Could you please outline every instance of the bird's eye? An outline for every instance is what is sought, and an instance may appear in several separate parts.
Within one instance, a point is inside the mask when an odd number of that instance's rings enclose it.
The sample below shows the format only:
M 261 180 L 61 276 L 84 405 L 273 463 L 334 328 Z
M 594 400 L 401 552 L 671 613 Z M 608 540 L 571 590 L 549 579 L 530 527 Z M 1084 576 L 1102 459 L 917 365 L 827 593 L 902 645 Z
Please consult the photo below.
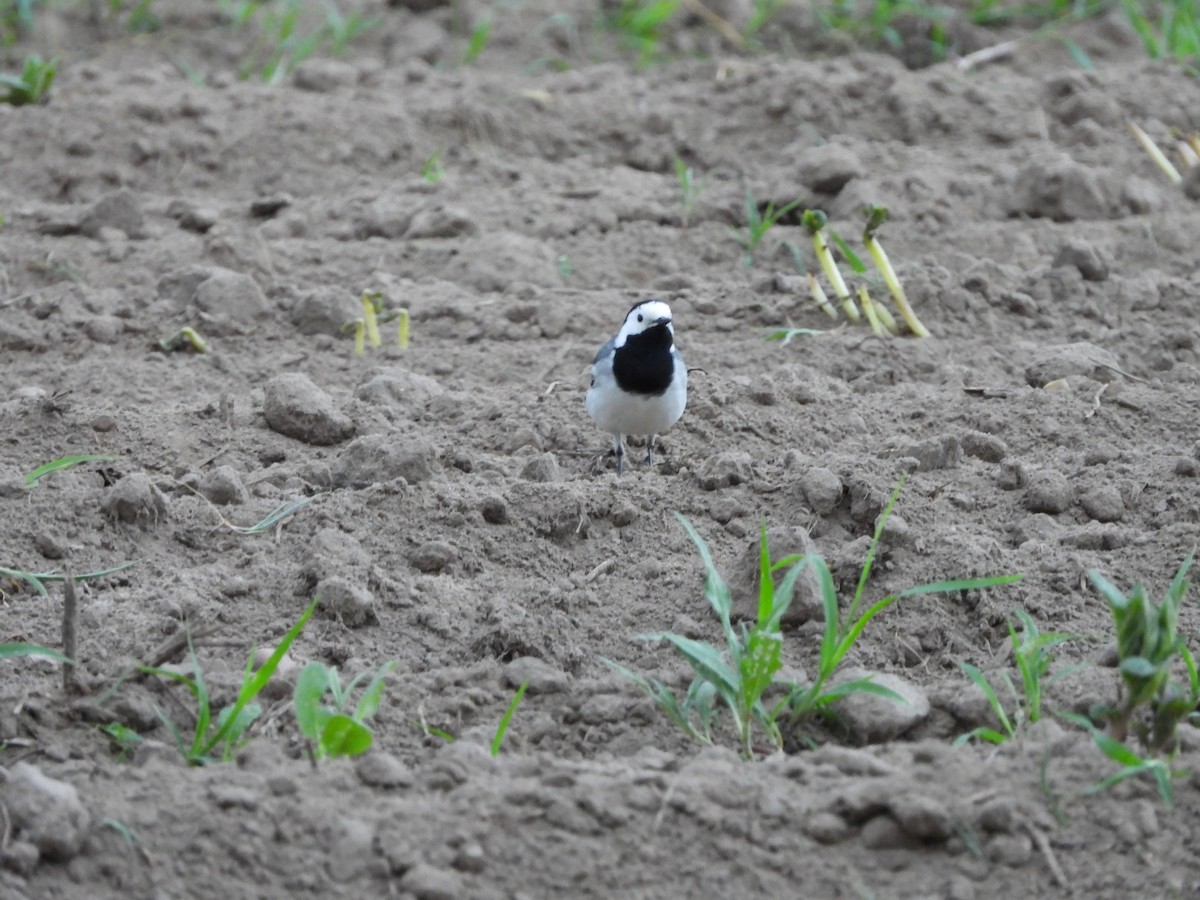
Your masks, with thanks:
M 640 323 L 644 321 L 644 318 L 642 314 L 638 314 L 637 319 L 638 322 Z

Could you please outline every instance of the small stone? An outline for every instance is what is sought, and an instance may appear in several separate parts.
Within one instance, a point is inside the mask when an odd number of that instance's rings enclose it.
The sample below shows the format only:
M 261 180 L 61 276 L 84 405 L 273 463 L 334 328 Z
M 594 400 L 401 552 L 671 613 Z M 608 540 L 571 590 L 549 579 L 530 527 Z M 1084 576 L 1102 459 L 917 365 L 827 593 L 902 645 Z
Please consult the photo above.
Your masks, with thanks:
M 906 519 L 895 513 L 890 514 L 884 521 L 882 512 L 880 517 L 876 519 L 875 527 L 879 528 L 882 524 L 881 540 L 884 545 L 890 547 L 905 547 L 912 546 L 914 541 L 911 528 Z
M 993 435 L 975 431 L 970 431 L 960 436 L 960 443 L 965 454 L 983 461 L 993 463 L 1000 463 L 1007 455 L 1008 449 L 1004 441 Z
M 1182 477 L 1195 477 L 1197 473 L 1197 462 L 1189 457 L 1180 457 L 1176 459 L 1173 469 L 1175 475 Z
M 1053 261 L 1053 267 L 1071 266 L 1079 270 L 1085 280 L 1098 282 L 1106 280 L 1109 276 L 1109 266 L 1107 261 L 1098 249 L 1083 237 L 1071 236 L 1064 241 Z
M 624 696 L 620 694 L 594 694 L 586 699 L 580 709 L 580 718 L 583 723 L 590 725 L 595 725 L 625 721 L 629 713 L 630 701 Z
M 756 532 L 732 570 L 728 583 L 733 596 L 732 616 L 736 619 L 757 619 L 761 570 L 761 535 Z M 822 614 L 821 585 L 819 577 L 811 566 L 806 566 L 796 580 L 792 601 L 781 622 L 790 627 L 798 626 Z M 777 526 L 768 528 L 766 538 L 771 559 L 775 560 L 794 555 L 808 555 L 818 553 L 818 549 L 806 530 L 799 526 Z M 786 570 L 779 570 L 774 576 L 776 587 L 786 575 Z
M 110 345 L 117 343 L 124 334 L 124 321 L 115 316 L 98 316 L 88 320 L 84 327 L 85 334 L 95 343 Z
M 917 461 L 916 471 L 931 471 L 956 467 L 962 458 L 962 449 L 959 439 L 956 435 L 944 435 L 920 441 L 904 439 L 890 441 L 891 449 L 889 456 L 901 459 L 909 458 Z
M 1074 499 L 1074 491 L 1067 477 L 1056 470 L 1042 469 L 1029 474 L 1024 506 L 1030 511 L 1057 514 L 1067 511 Z
M 828 468 L 815 467 L 806 471 L 800 478 L 800 485 L 810 508 L 819 515 L 828 516 L 834 512 L 841 500 L 843 492 L 843 484 L 841 478 Z
M 570 680 L 568 675 L 544 660 L 535 657 L 523 656 L 512 660 L 504 668 L 503 676 L 505 684 L 513 688 L 519 687 L 522 683 L 527 684 L 527 694 L 532 695 L 551 693 L 564 693 L 569 690 Z
M 545 453 L 531 459 L 523 468 L 521 472 L 521 477 L 526 480 L 547 483 L 561 481 L 561 473 L 555 456 L 550 453 Z
M 857 155 L 852 149 L 832 143 L 824 143 L 811 146 L 801 151 L 795 158 L 795 164 L 799 181 L 817 193 L 836 194 L 851 180 L 861 176 L 863 172 L 863 166 Z
M 1010 214 L 1049 218 L 1055 221 L 1092 220 L 1109 218 L 1114 207 L 1106 185 L 1102 184 L 1096 170 L 1080 163 L 1061 151 L 1048 151 L 1033 154 L 1017 172 L 1008 193 Z
M 297 88 L 317 93 L 327 93 L 343 87 L 353 86 L 358 81 L 358 71 L 353 64 L 339 60 L 320 58 L 309 58 L 294 70 L 292 78 L 294 84 Z
M 1125 509 L 1124 502 L 1120 492 L 1115 486 L 1105 484 L 1088 489 L 1080 496 L 1080 505 L 1089 517 L 1099 522 L 1118 522 L 1124 517 Z
M 332 336 L 339 336 L 343 326 L 360 314 L 361 307 L 356 307 L 353 296 L 341 288 L 331 287 L 318 287 L 301 296 L 288 312 L 289 319 L 300 333 L 306 335 L 326 334 Z
M 121 189 L 102 196 L 85 212 L 79 223 L 78 230 L 89 237 L 98 237 L 102 229 L 108 228 L 118 229 L 131 239 L 138 239 L 146 236 L 145 218 L 135 195 L 127 189 Z
M 319 607 L 337 618 L 349 627 L 356 628 L 378 623 L 373 597 L 367 589 L 343 577 L 335 575 L 327 578 L 318 583 L 314 594 L 319 598 Z
M 1026 367 L 1025 375 L 1027 383 L 1034 387 L 1045 387 L 1051 383 L 1071 377 L 1084 377 L 1104 383 L 1113 381 L 1121 367 L 1118 358 L 1109 351 L 1088 342 L 1078 342 L 1070 344 L 1043 347 L 1035 354 L 1034 361 Z
M 36 845 L 30 842 L 22 840 L 15 840 L 0 850 L 0 866 L 21 876 L 29 876 L 36 868 L 41 855 Z
M 458 850 L 452 863 L 456 870 L 478 874 L 486 868 L 486 854 L 484 848 L 478 843 L 473 841 L 464 844 Z
M 828 845 L 838 843 L 846 840 L 854 834 L 854 828 L 840 816 L 832 812 L 818 812 L 807 818 L 803 825 L 803 832 L 818 843 Z
M 954 834 L 954 820 L 946 806 L 940 802 L 924 794 L 916 793 L 907 793 L 894 796 L 888 805 L 892 815 L 906 833 L 920 841 L 928 843 L 945 841 Z
M 437 868 L 421 861 L 406 871 L 399 881 L 398 886 L 403 892 L 410 894 L 418 900 L 456 900 L 466 895 L 465 885 L 460 875 L 456 872 Z
M 697 477 L 700 487 L 709 491 L 745 483 L 753 477 L 752 459 L 749 453 L 744 451 L 723 451 L 707 459 L 701 467 Z
M 356 538 L 336 528 L 325 528 L 318 532 L 307 544 L 302 571 L 307 582 L 313 586 L 318 582 L 334 576 L 348 577 L 359 582 L 365 582 L 369 576 L 372 559 Z
M 64 862 L 76 856 L 80 851 L 91 824 L 91 818 L 73 785 L 48 777 L 32 764 L 20 760 L 10 768 L 2 793 L 8 817 L 18 839 L 36 846 L 41 857 L 58 862 Z
M 210 798 L 215 805 L 224 810 L 234 809 L 255 812 L 259 807 L 259 798 L 257 792 L 251 788 L 241 785 L 233 784 L 215 783 L 209 789 Z
M 431 478 L 437 453 L 435 447 L 425 439 L 391 434 L 373 434 L 359 437 L 346 446 L 338 455 L 332 466 L 333 483 L 337 487 L 361 488 L 402 478 L 411 485 L 427 481 Z
M 237 505 L 245 503 L 249 498 L 249 493 L 242 481 L 237 471 L 229 465 L 220 466 L 208 473 L 201 479 L 198 489 L 202 495 L 215 505 Z
M 238 334 L 248 331 L 267 313 L 269 308 L 265 295 L 253 277 L 245 273 L 219 267 L 211 270 L 209 276 L 195 288 L 191 301 L 204 323 L 204 331 L 219 335 Z
M 501 497 L 493 495 L 484 497 L 480 506 L 480 510 L 483 520 L 489 524 L 498 525 L 506 524 L 510 518 L 509 507 L 505 500 Z
M 1009 460 L 1002 463 L 996 478 L 997 487 L 1002 490 L 1015 490 L 1027 484 L 1027 477 L 1024 466 L 1020 462 L 1013 460 Z
M 992 862 L 1016 868 L 1023 867 L 1031 860 L 1033 851 L 1032 840 L 1029 835 L 1020 831 L 1010 833 L 997 833 L 987 843 L 985 850 L 987 856 Z
M 877 850 L 910 848 L 914 846 L 915 842 L 892 816 L 887 814 L 882 814 L 874 817 L 865 822 L 861 829 L 861 839 L 864 847 Z
M 67 554 L 62 544 L 57 538 L 45 533 L 38 533 L 34 538 L 34 542 L 35 548 L 44 558 L 52 560 L 60 560 Z
M 436 204 L 417 209 L 404 233 L 406 239 L 454 238 L 476 233 L 478 228 L 469 212 L 463 209 Z
M 841 669 L 834 678 L 831 686 L 857 679 L 870 677 L 873 683 L 893 691 L 903 699 L 899 701 L 871 694 L 855 693 L 834 704 L 834 711 L 843 719 L 850 731 L 864 743 L 878 743 L 898 738 L 924 720 L 930 713 L 930 700 L 919 687 L 897 676 L 886 673 L 872 673 L 862 668 Z
M 356 398 L 365 402 L 397 411 L 410 413 L 424 409 L 431 400 L 445 397 L 447 392 L 434 378 L 399 367 L 389 367 L 376 370 L 355 391 Z
M 345 883 L 351 882 L 370 873 L 375 858 L 374 839 L 376 830 L 367 822 L 356 818 L 339 817 L 333 825 L 327 865 L 329 876 L 334 882 Z
M 124 477 L 109 489 L 107 496 L 102 505 L 102 511 L 111 518 L 121 522 L 141 525 L 156 524 L 168 515 L 168 499 L 144 472 L 135 472 Z
M 420 571 L 429 574 L 439 573 L 451 565 L 458 557 L 457 551 L 449 544 L 443 541 L 429 541 L 417 548 L 410 556 L 410 563 Z
M 413 216 L 414 208 L 414 198 L 398 188 L 383 193 L 362 210 L 355 224 L 355 233 L 358 238 L 380 237 L 390 239 L 399 239 L 404 235 Z
M 343 442 L 353 435 L 355 427 L 350 418 L 336 408 L 331 397 L 312 382 L 306 375 L 299 373 L 288 373 L 274 377 L 265 387 L 264 413 L 268 426 L 274 431 L 312 445 L 323 446 Z
M 374 751 L 359 758 L 355 765 L 355 772 L 361 782 L 371 787 L 391 789 L 411 786 L 414 782 L 413 772 L 407 765 L 394 755 L 380 751 Z
M 214 207 L 198 206 L 186 210 L 179 218 L 180 227 L 188 231 L 201 234 L 206 233 L 216 225 L 219 219 L 219 213 Z

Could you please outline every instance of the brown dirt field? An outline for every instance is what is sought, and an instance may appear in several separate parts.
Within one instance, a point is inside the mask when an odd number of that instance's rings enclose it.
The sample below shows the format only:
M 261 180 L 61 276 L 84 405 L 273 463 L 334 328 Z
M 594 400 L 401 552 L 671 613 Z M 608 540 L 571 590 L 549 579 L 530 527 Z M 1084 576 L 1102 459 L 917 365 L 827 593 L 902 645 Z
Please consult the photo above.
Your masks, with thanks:
M 1005 747 L 950 744 L 989 715 L 959 662 L 996 674 L 1012 665 L 1005 622 L 1023 608 L 1045 629 L 1091 636 L 1061 649 L 1061 664 L 1103 661 L 1112 623 L 1086 571 L 1161 592 L 1198 536 L 1199 182 L 1171 186 L 1124 130 L 1132 116 L 1157 137 L 1200 129 L 1200 85 L 1171 65 L 1148 61 L 1119 16 L 1080 22 L 1068 34 L 1097 65 L 1084 72 L 1057 41 L 1027 39 L 999 60 L 965 70 L 952 59 L 922 68 L 836 41 L 800 2 L 763 34 L 781 53 L 735 54 L 698 21 L 667 34 L 672 59 L 638 69 L 582 1 L 497 6 L 490 43 L 473 65 L 460 65 L 475 6 L 360 7 L 384 19 L 343 57 L 315 56 L 274 86 L 234 77 L 252 39 L 183 1 L 155 5 L 163 27 L 141 36 L 72 8 L 44 13 L 35 34 L 4 52 L 7 72 L 33 47 L 65 60 L 49 104 L 0 111 L 0 566 L 81 574 L 136 560 L 135 567 L 79 585 L 79 693 L 64 695 L 57 666 L 35 658 L 0 660 L 0 763 L 7 772 L 0 894 L 8 898 L 403 896 L 425 897 L 1179 897 L 1200 895 L 1195 774 L 1176 778 L 1177 808 L 1166 810 L 1149 778 L 1082 793 L 1115 768 L 1081 731 L 1049 719 Z M 909 715 L 883 699 L 838 727 L 793 732 L 785 752 L 742 761 L 725 729 L 711 748 L 692 742 L 600 657 L 685 685 L 689 676 L 671 649 L 634 638 L 663 629 L 720 642 L 703 590 L 701 561 L 671 511 L 688 516 L 730 574 L 764 522 L 808 532 L 848 597 L 889 491 L 908 472 L 866 599 L 942 578 L 1022 573 L 1012 587 L 902 599 L 870 624 L 849 663 L 901 679 L 917 698 Z M 832 323 L 809 301 L 786 242 L 809 248 L 794 218 L 772 229 L 748 268 L 729 228 L 743 224 L 747 188 L 760 200 L 821 206 L 841 234 L 857 236 L 867 201 L 893 209 L 882 237 L 931 338 L 875 338 L 866 327 Z M 590 360 L 637 298 L 667 298 L 692 375 L 688 408 L 652 472 L 634 464 L 620 480 L 582 403 Z M 183 690 L 130 672 L 187 624 L 218 706 L 230 704 L 251 648 L 276 643 L 320 588 L 326 601 L 296 642 L 247 744 L 230 763 L 186 768 L 155 711 L 188 722 Z M 312 765 L 296 727 L 288 680 L 313 659 L 355 674 L 395 660 L 368 755 Z M 61 647 L 62 584 L 43 595 L 4 580 L 0 638 Z M 411 345 L 354 353 L 340 327 L 367 288 L 412 311 Z M 1098 663 L 1055 684 L 1046 708 L 1080 711 L 1117 697 L 1117 670 Z M 821 630 L 813 620 L 786 627 L 786 670 L 811 674 Z M 81 452 L 119 457 L 54 474 L 26 490 L 23 475 L 47 460 Z M 673 165 L 679 156 L 708 180 L 685 224 Z M 187 324 L 210 340 L 209 353 L 160 353 L 155 342 Z M 525 675 L 533 678 L 498 757 L 488 753 L 495 726 Z M 302 497 L 312 501 L 265 535 L 234 532 Z M 116 721 L 143 734 L 139 749 L 121 755 L 98 727 Z M 1176 768 L 1200 773 L 1200 740 L 1187 728 Z M 957 39 L 969 51 L 1019 34 L 974 28 Z M 764 338 L 783 326 L 825 330 L 782 345 Z M 310 415 L 278 408 L 289 389 L 321 408 Z M 440 148 L 441 180 L 421 179 L 422 163 Z M 1186 634 L 1200 623 L 1194 602 L 1182 612 Z

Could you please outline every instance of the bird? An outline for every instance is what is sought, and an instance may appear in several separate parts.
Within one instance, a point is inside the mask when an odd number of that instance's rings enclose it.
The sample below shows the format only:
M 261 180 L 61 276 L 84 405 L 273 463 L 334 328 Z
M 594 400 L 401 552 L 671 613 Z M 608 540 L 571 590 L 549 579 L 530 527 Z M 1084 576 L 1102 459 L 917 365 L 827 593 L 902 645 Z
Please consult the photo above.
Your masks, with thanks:
M 599 427 L 612 434 L 618 474 L 623 474 L 624 458 L 623 440 L 626 435 L 647 436 L 646 466 L 652 467 L 655 437 L 677 423 L 685 410 L 687 398 L 687 368 L 679 351 L 675 348 L 671 309 L 662 299 L 648 299 L 635 304 L 628 312 L 617 334 L 600 348 L 593 361 L 590 386 L 586 396 L 586 410 Z

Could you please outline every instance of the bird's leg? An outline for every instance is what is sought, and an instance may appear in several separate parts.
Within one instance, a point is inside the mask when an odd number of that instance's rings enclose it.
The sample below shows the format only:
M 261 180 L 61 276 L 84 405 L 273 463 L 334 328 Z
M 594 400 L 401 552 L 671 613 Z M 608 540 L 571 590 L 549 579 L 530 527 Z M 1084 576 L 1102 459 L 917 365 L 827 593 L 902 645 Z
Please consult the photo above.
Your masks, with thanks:
M 649 436 L 647 443 L 647 454 L 645 462 L 648 468 L 653 468 L 653 452 L 656 435 L 653 434 Z
M 618 475 L 621 476 L 623 473 L 623 461 L 624 457 L 623 436 L 619 434 L 614 435 L 614 451 L 617 462 Z

